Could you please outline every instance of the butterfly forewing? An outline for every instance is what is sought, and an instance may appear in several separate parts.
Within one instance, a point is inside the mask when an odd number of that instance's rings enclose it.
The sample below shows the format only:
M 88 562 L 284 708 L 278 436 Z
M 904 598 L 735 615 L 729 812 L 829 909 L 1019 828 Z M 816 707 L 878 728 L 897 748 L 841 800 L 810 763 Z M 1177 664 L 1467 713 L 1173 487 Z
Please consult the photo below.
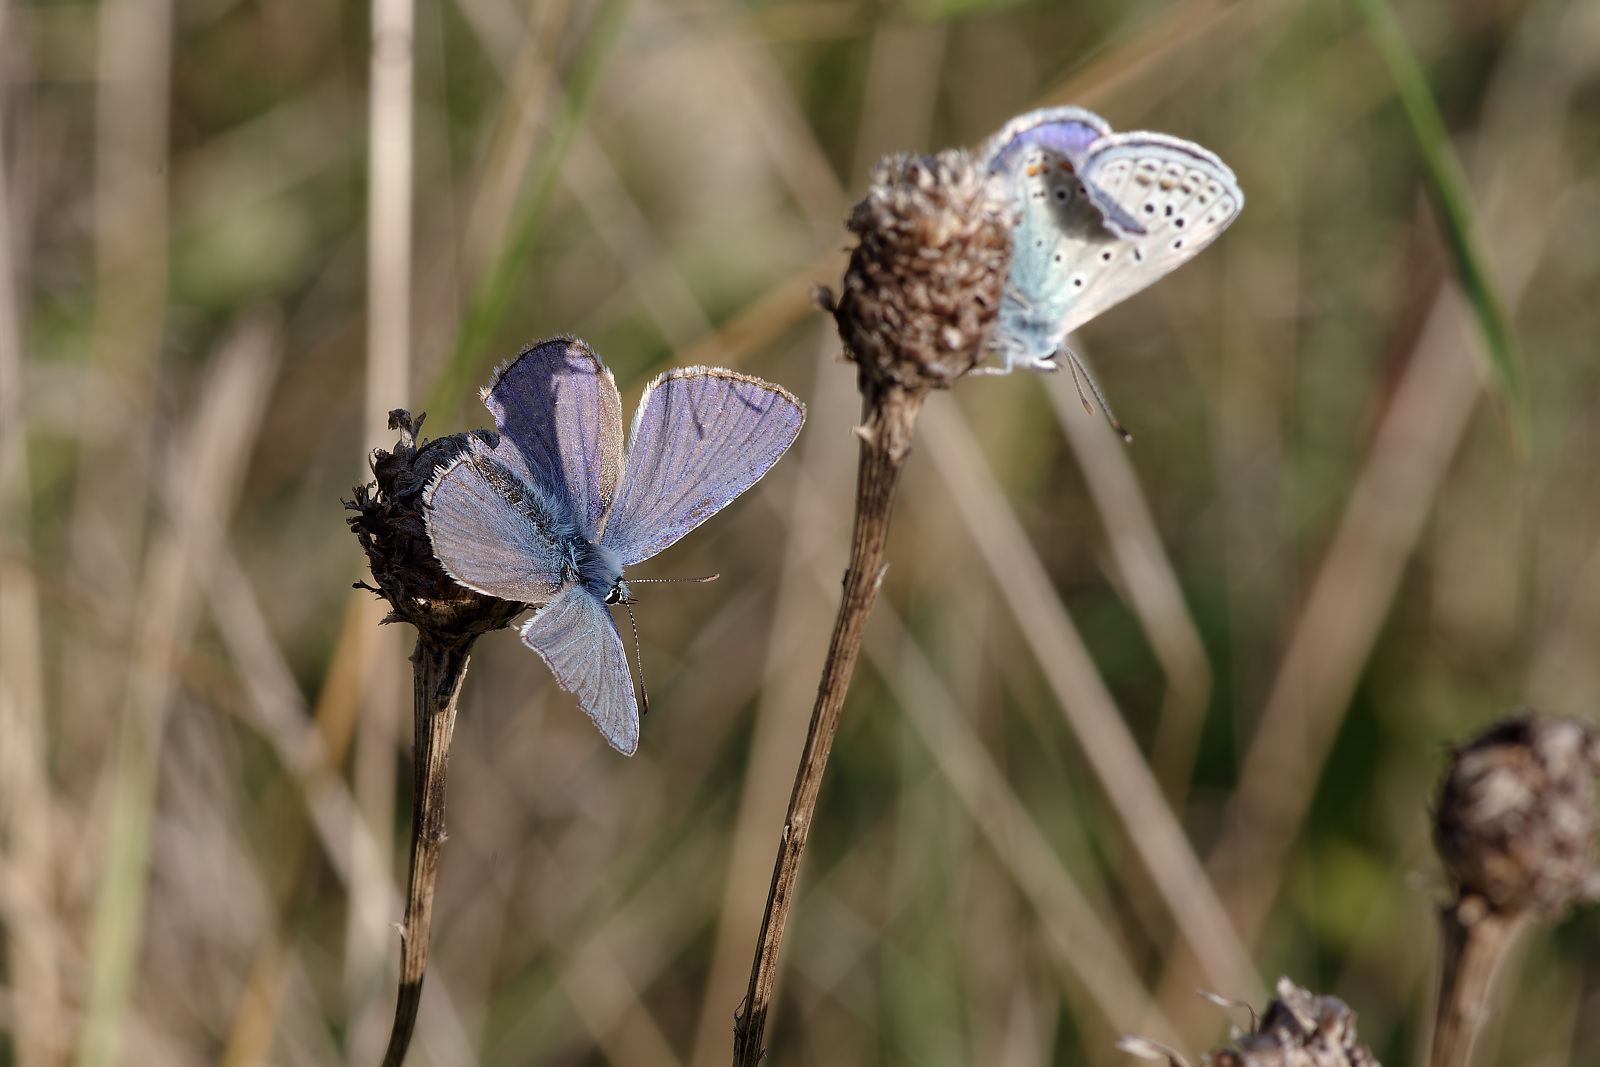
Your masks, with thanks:
M 515 601 L 543 602 L 557 594 L 563 584 L 561 559 L 552 549 L 548 526 L 548 510 L 492 452 L 475 439 L 474 447 L 437 472 L 424 497 L 427 528 L 437 558 L 450 576 L 460 583 L 485 594 Z
M 563 689 L 576 695 L 580 706 L 611 745 L 626 756 L 638 749 L 639 719 L 634 689 L 621 637 L 606 604 L 581 586 L 572 586 L 528 619 L 521 631 L 522 640 L 545 661 Z
M 791 445 L 804 420 L 804 407 L 787 391 L 755 378 L 720 369 L 695 367 L 667 372 L 647 386 L 631 429 L 625 470 L 601 540 L 627 566 L 654 556 L 721 509 L 762 477 Z
M 556 338 L 530 346 L 500 371 L 482 395 L 501 433 L 510 439 L 517 452 L 508 460 L 525 468 L 517 473 L 565 500 L 582 532 L 593 537 L 621 476 L 623 443 L 620 399 L 611 374 L 588 347 L 576 339 Z

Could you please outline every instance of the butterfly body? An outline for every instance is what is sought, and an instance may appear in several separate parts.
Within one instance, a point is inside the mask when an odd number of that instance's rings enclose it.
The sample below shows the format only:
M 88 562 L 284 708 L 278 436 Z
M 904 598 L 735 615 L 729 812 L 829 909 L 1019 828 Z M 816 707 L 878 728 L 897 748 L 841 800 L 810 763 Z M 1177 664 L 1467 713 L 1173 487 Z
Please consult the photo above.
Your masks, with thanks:
M 1231 170 L 1214 154 L 1194 143 L 1155 132 L 1113 133 L 1104 120 L 1081 108 L 1045 108 L 1014 119 L 989 141 L 982 154 L 991 178 L 1008 191 L 1016 211 L 1012 262 L 993 346 L 1004 361 L 997 374 L 1023 365 L 1050 371 L 1068 333 L 1187 262 L 1225 229 L 1243 205 L 1243 195 Z
M 482 395 L 500 433 L 495 443 L 474 436 L 469 447 L 436 473 L 425 494 L 428 532 L 438 560 L 455 581 L 489 595 L 542 605 L 522 627 L 522 641 L 539 654 L 612 745 L 628 755 L 638 747 L 639 714 L 621 637 L 605 605 L 630 601 L 623 570 L 660 552 L 727 504 L 767 472 L 797 435 L 804 418 L 803 405 L 781 388 L 735 372 L 699 367 L 669 371 L 647 386 L 624 449 L 618 393 L 611 376 L 591 350 L 575 339 L 557 338 L 531 346 L 499 372 Z

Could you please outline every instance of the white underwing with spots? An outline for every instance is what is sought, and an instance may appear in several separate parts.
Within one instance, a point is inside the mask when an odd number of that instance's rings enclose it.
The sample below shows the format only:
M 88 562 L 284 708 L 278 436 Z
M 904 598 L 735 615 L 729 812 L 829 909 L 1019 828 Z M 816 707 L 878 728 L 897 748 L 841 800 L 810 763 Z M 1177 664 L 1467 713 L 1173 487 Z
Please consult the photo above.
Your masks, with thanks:
M 1007 373 L 1019 366 L 1055 371 L 1059 355 L 1075 358 L 1062 345 L 1069 332 L 1165 276 L 1199 253 L 1236 218 L 1245 201 L 1234 174 L 1214 153 L 1194 143 L 1162 133 L 1142 131 L 1114 133 L 1104 119 L 1076 106 L 1041 109 L 1013 119 L 986 144 L 981 156 L 992 180 L 1006 188 L 1017 213 L 1013 236 L 1013 256 L 992 347 L 1003 363 L 987 373 Z

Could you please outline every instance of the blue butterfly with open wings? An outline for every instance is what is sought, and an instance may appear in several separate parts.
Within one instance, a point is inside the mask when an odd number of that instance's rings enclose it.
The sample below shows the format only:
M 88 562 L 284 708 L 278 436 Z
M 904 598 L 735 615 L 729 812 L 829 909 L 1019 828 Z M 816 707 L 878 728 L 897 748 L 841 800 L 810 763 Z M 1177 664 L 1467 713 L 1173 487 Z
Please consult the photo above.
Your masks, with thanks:
M 693 367 L 670 370 L 646 386 L 624 448 L 620 398 L 611 373 L 582 341 L 562 337 L 533 344 L 500 370 L 482 394 L 500 435 L 494 447 L 474 436 L 470 447 L 437 472 L 424 494 L 427 528 L 436 556 L 452 579 L 487 595 L 542 605 L 521 627 L 521 640 L 543 658 L 562 687 L 572 693 L 609 743 L 625 755 L 638 748 L 640 716 L 622 639 L 607 605 L 630 602 L 623 569 L 662 552 L 753 485 L 776 463 L 796 437 L 804 421 L 804 407 L 790 392 L 759 379 L 717 368 Z

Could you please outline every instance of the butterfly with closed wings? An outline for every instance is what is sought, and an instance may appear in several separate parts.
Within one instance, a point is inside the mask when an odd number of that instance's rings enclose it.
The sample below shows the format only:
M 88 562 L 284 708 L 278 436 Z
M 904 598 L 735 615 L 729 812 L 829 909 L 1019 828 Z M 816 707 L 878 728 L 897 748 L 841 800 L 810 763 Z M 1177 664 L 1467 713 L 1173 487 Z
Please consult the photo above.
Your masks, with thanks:
M 1012 240 L 1013 255 L 993 344 L 1004 364 L 986 373 L 1007 373 L 1019 366 L 1055 371 L 1060 353 L 1077 362 L 1063 343 L 1069 332 L 1160 279 L 1196 255 L 1235 219 L 1245 200 L 1233 173 L 1214 153 L 1189 141 L 1147 130 L 1115 134 L 1101 117 L 1078 107 L 1052 107 L 1017 116 L 988 141 L 980 157 L 990 176 L 1007 188 L 1017 215 Z
M 481 395 L 500 434 L 494 446 L 480 438 L 435 474 L 425 494 L 427 529 L 438 561 L 456 582 L 491 596 L 542 605 L 521 627 L 522 641 L 539 654 L 612 746 L 626 755 L 637 750 L 640 714 L 623 643 L 607 605 L 631 602 L 622 569 L 655 556 L 742 494 L 771 468 L 795 439 L 804 420 L 804 406 L 786 390 L 756 378 L 717 368 L 689 367 L 663 373 L 645 388 L 624 449 L 620 397 L 610 372 L 583 342 L 563 336 L 532 345 L 499 371 Z

